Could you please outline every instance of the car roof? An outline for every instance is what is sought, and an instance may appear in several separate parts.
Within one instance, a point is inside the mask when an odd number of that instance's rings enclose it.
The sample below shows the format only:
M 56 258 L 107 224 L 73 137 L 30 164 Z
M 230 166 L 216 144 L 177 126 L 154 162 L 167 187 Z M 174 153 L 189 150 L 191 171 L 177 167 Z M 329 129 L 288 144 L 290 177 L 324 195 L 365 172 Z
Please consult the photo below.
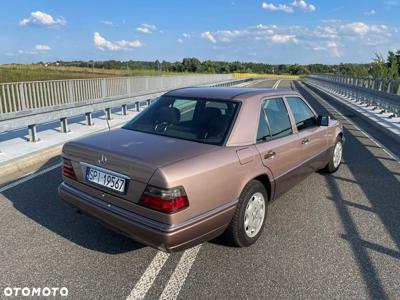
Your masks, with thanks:
M 189 87 L 185 88 L 182 88 L 170 91 L 165 94 L 167 96 L 179 97 L 213 99 L 229 100 L 236 99 L 245 100 L 254 96 L 269 97 L 274 96 L 297 95 L 298 93 L 292 90 L 286 89 L 259 88 L 249 88 L 227 87 Z

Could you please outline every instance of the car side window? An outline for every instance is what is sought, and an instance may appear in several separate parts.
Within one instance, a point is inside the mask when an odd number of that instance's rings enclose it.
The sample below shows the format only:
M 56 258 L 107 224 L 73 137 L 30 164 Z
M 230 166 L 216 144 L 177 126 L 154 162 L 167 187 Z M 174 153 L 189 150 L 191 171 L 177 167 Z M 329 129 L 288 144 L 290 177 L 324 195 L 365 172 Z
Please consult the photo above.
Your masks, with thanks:
M 177 99 L 173 102 L 172 107 L 173 107 L 178 109 L 180 113 L 180 122 L 189 121 L 193 120 L 196 103 L 198 103 L 194 100 L 178 99 Z
M 260 116 L 258 129 L 257 136 L 257 143 L 259 143 L 267 140 L 271 138 L 271 136 L 269 126 L 267 122 L 265 113 L 263 109 L 261 109 L 260 112 Z
M 286 99 L 291 110 L 296 123 L 297 128 L 299 131 L 302 130 L 315 126 L 317 124 L 317 120 L 314 114 L 309 107 L 301 98 L 297 97 L 287 97 Z
M 219 109 L 222 115 L 226 115 L 228 110 L 228 106 L 227 103 L 219 102 L 215 102 L 207 101 L 206 104 L 206 108 L 214 108 Z
M 272 138 L 276 138 L 286 136 L 292 134 L 292 128 L 288 112 L 282 98 L 278 98 L 274 99 L 269 99 L 264 102 L 263 106 L 263 110 L 267 119 L 268 125 L 269 123 L 270 133 Z

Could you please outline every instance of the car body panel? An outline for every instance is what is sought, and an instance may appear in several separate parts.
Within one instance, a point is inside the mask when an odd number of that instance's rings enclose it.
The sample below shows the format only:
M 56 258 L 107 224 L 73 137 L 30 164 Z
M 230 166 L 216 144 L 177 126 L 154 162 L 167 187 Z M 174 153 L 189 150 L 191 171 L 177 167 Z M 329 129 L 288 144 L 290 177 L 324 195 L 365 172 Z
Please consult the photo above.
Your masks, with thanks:
M 279 197 L 281 195 L 287 190 L 298 182 L 303 174 L 301 170 L 302 164 L 302 148 L 298 135 L 294 133 L 288 136 L 257 144 L 256 146 L 260 154 L 260 157 L 264 165 L 270 169 L 274 177 L 275 185 L 275 197 Z M 272 157 L 269 153 L 273 153 Z

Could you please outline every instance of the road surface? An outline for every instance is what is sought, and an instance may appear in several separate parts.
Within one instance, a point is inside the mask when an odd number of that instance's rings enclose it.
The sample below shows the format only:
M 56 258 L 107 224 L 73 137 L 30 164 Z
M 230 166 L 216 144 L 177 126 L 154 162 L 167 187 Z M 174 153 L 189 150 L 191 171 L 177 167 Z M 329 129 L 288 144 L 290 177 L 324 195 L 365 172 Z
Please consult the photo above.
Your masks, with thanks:
M 400 299 L 400 163 L 388 154 L 397 150 L 383 134 L 378 134 L 378 144 L 363 132 L 376 134 L 373 128 L 330 99 L 323 99 L 299 83 L 283 79 L 277 87 L 298 89 L 320 114 L 328 114 L 344 122 L 346 140 L 343 166 L 334 175 L 313 174 L 269 206 L 266 229 L 258 242 L 251 247 L 239 249 L 226 246 L 220 238 L 181 253 L 166 254 L 140 244 L 106 229 L 89 217 L 77 214 L 58 198 L 56 191 L 61 179 L 59 166 L 41 170 L 32 176 L 0 188 L 0 286 L 1 298 L 5 287 L 67 287 L 70 299 L 175 299 L 228 299 L 306 299 L 345 298 Z M 254 87 L 271 87 L 277 84 L 275 80 L 265 80 Z M 388 152 L 379 145 L 384 145 Z

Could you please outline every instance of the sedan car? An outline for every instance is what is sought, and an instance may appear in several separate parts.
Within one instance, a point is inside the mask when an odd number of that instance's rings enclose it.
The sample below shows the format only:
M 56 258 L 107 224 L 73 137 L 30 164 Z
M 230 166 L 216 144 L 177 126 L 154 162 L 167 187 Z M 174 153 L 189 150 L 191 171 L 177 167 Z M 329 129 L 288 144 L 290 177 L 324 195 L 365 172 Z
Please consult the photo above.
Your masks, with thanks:
M 59 195 L 63 200 L 87 214 L 93 216 L 107 226 L 140 242 L 168 252 L 182 250 L 224 234 L 228 241 L 239 247 L 252 245 L 260 236 L 266 220 L 268 203 L 280 196 L 312 172 L 318 171 L 335 172 L 340 166 L 344 141 L 342 127 L 339 122 L 326 116 L 318 116 L 311 107 L 297 92 L 286 90 L 238 88 L 185 88 L 171 91 L 165 94 L 121 128 L 93 135 L 66 143 L 63 148 L 63 182 L 59 188 Z

